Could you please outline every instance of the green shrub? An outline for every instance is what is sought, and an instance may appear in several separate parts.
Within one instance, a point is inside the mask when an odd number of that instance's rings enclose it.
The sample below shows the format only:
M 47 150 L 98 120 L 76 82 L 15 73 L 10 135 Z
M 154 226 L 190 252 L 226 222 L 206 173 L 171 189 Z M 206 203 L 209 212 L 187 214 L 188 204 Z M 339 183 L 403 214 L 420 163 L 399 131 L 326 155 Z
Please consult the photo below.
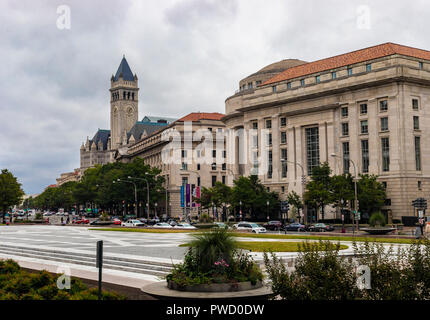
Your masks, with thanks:
M 29 273 L 21 269 L 19 265 L 12 260 L 0 260 L 0 300 L 68 300 L 98 299 L 97 289 L 88 289 L 79 279 L 71 278 L 71 288 L 68 290 L 60 290 L 57 286 L 57 280 L 61 275 L 54 276 L 46 271 L 42 271 L 37 273 Z M 123 300 L 125 297 L 113 293 L 102 291 L 102 299 L 107 300 Z
M 382 213 L 378 211 L 379 212 L 374 212 L 371 216 L 369 220 L 369 225 L 372 227 L 378 226 L 382 226 L 382 227 L 386 225 L 386 221 L 385 217 Z
M 38 212 L 40 213 L 36 213 L 35 218 L 35 220 L 43 220 L 43 216 L 42 213 Z

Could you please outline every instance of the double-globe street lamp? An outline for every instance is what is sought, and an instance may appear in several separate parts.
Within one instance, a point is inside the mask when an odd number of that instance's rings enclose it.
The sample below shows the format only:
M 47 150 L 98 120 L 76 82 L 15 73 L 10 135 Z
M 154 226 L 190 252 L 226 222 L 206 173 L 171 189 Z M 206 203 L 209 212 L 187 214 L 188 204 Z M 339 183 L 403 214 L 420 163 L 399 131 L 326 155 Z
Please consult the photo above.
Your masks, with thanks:
M 128 176 L 128 179 L 138 180 L 145 181 L 147 186 L 147 205 L 146 203 L 147 209 L 147 221 L 149 222 L 150 217 L 149 216 L 150 203 L 149 190 L 149 184 L 147 179 L 143 178 L 139 178 Z M 146 172 L 145 175 L 148 175 L 148 172 Z
M 302 165 L 297 162 L 289 161 L 285 159 L 281 158 L 281 163 L 291 163 L 295 165 L 300 167 L 302 172 L 301 180 L 302 186 L 302 192 L 303 210 L 303 222 L 304 224 L 307 218 L 304 202 L 304 195 L 306 184 L 306 177 L 305 173 L 304 168 Z
M 354 218 L 356 213 L 357 215 L 358 211 L 358 205 L 357 186 L 357 175 L 356 166 L 352 159 L 346 159 L 353 164 L 354 172 L 354 212 L 355 214 L 353 215 L 353 232 L 354 234 L 355 226 L 355 222 L 354 220 L 357 220 L 357 233 L 359 229 L 359 220 Z M 338 158 L 340 157 L 333 153 L 332 152 L 331 157 Z
M 117 182 L 131 183 L 134 187 L 135 195 L 135 211 L 134 209 L 135 213 L 137 219 L 138 216 L 137 197 L 137 187 L 135 183 L 131 181 L 123 180 L 122 180 L 118 178 L 116 181 L 114 179 L 113 183 L 115 184 Z

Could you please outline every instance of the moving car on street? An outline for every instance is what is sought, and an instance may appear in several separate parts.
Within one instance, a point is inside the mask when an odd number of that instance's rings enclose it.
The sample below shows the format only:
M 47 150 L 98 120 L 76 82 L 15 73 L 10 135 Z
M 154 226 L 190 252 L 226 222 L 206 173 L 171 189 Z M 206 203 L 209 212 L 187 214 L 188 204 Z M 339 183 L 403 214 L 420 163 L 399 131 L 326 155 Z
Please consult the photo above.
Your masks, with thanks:
M 169 224 L 164 222 L 160 222 L 155 224 L 154 223 L 153 227 L 158 228 L 174 228 Z
M 262 226 L 264 227 L 268 230 L 274 231 L 278 231 L 283 229 L 283 223 L 282 225 L 281 221 L 270 221 L 264 225 Z
M 80 219 L 73 219 L 72 222 L 74 224 L 89 224 L 90 221 L 88 220 L 90 219 L 84 218 Z
M 293 231 L 302 232 L 306 231 L 307 227 L 304 225 L 300 223 L 292 223 L 285 226 L 285 231 Z
M 334 227 L 329 225 L 327 225 L 323 223 L 315 223 L 317 224 L 313 224 L 307 229 L 311 232 L 320 232 L 333 231 L 334 229 Z
M 130 219 L 125 222 L 123 222 L 122 221 L 121 226 L 130 227 L 137 227 L 146 225 L 139 220 L 134 219 Z
M 239 231 L 246 231 L 254 233 L 266 233 L 266 229 L 263 227 L 255 223 L 243 222 L 242 222 L 238 224 L 237 229 Z

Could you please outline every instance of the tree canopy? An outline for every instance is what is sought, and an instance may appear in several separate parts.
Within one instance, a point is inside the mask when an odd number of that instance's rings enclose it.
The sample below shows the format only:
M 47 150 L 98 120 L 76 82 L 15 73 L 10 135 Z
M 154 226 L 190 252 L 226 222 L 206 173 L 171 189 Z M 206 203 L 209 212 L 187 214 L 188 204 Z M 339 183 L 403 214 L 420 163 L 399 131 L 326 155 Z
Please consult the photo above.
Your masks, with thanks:
M 20 184 L 15 176 L 11 172 L 6 169 L 3 169 L 0 174 L 0 212 L 4 218 L 5 213 L 9 210 L 14 206 L 20 204 L 25 194 Z

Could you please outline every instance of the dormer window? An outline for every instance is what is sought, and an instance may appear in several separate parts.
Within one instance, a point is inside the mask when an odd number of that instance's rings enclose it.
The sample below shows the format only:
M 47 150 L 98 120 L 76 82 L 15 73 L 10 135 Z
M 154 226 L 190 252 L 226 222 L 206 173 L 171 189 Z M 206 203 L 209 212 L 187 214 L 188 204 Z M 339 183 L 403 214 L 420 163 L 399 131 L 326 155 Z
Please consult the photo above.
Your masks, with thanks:
M 304 86 L 305 85 L 305 81 L 306 80 L 302 79 L 300 81 L 301 86 Z

